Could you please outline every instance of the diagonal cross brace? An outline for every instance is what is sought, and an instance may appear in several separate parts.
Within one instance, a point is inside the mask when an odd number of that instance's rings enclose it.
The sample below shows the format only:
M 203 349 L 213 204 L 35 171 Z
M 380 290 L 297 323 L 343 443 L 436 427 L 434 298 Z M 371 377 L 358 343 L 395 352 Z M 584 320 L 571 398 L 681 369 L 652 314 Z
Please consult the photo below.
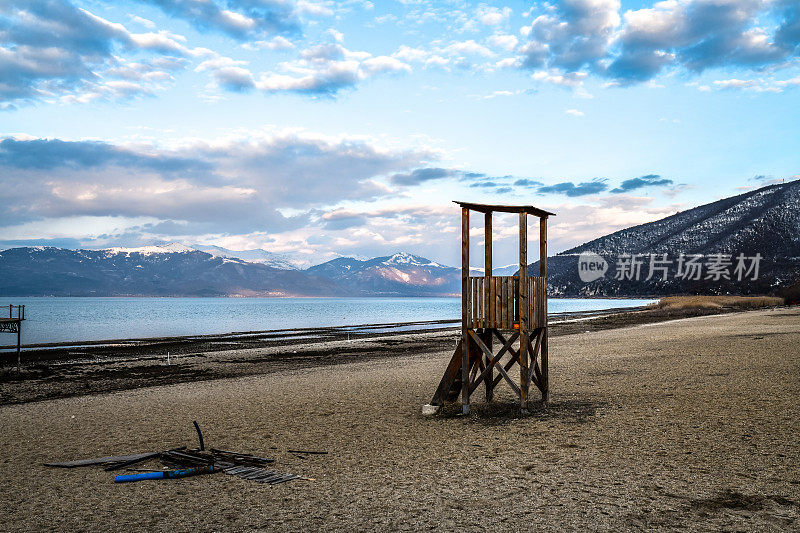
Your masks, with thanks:
M 475 390 L 486 377 L 491 369 L 498 364 L 500 360 L 506 351 L 513 352 L 511 346 L 519 336 L 519 332 L 515 332 L 508 340 L 502 339 L 504 345 L 497 355 L 493 355 L 486 345 L 477 336 L 473 335 L 473 338 L 477 339 L 480 341 L 478 345 L 487 356 L 489 361 L 483 371 L 473 383 L 470 387 L 470 394 Z
M 538 357 L 542 336 L 542 329 L 540 328 L 536 334 L 536 340 L 535 347 L 532 347 L 530 343 L 530 339 L 527 340 L 528 344 L 528 349 L 531 355 L 530 359 L 531 363 L 528 375 L 529 381 L 533 376 L 535 378 L 534 382 L 541 392 L 540 376 L 541 374 L 538 365 Z
M 494 365 L 490 363 L 489 367 L 494 366 L 506 380 L 513 390 L 519 395 L 520 391 L 519 387 L 511 379 L 506 372 L 502 365 L 497 365 L 495 361 Z M 492 353 L 479 337 L 471 330 L 468 331 L 470 335 L 476 343 L 479 348 L 490 358 L 494 361 L 494 357 Z

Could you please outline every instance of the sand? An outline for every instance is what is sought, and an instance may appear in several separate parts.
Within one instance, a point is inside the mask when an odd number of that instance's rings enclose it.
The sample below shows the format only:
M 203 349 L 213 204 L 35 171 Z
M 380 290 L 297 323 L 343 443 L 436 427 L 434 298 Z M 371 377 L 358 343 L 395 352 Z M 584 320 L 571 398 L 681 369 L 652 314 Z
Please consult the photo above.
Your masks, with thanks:
M 420 406 L 430 399 L 450 354 L 440 348 L 401 357 L 275 371 L 261 375 L 186 383 L 0 407 L 0 480 L 0 528 L 7 530 L 235 530 L 490 530 L 639 529 L 646 528 L 754 531 L 800 529 L 800 419 L 800 310 L 795 308 L 710 316 L 556 337 L 551 340 L 551 405 L 521 418 L 504 391 L 495 405 L 473 404 L 473 415 L 462 417 L 455 405 L 434 419 L 420 416 Z M 212 446 L 275 456 L 277 469 L 313 476 L 316 480 L 265 486 L 220 474 L 177 480 L 118 485 L 102 469 L 51 469 L 39 465 L 47 461 L 157 450 L 196 442 L 191 421 L 197 419 Z M 289 448 L 323 449 L 330 454 L 299 459 L 283 451 Z

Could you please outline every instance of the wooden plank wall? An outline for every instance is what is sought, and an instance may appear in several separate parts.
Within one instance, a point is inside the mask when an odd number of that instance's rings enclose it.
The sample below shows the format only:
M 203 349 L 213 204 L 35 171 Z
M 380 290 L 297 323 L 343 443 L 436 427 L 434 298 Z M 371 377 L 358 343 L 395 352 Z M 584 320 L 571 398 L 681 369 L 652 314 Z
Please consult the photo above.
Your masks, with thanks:
M 482 276 L 470 276 L 468 281 L 469 291 L 469 296 L 467 324 L 470 329 L 489 328 L 508 330 L 514 329 L 515 317 L 519 312 L 515 312 L 515 307 L 518 303 L 518 278 L 511 276 L 493 276 L 489 278 Z M 545 280 L 540 276 L 528 276 L 528 304 L 527 313 L 530 330 L 545 326 L 546 307 L 545 300 Z M 494 313 L 490 312 L 491 302 L 494 307 Z

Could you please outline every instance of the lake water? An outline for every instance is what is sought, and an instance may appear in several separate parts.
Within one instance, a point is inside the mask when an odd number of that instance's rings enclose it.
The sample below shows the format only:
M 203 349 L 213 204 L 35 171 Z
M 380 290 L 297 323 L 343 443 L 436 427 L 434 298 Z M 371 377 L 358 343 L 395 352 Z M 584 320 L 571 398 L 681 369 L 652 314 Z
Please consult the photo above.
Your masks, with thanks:
M 99 298 L 83 297 L 43 298 L 2 298 L 0 305 L 21 304 L 26 306 L 26 320 L 23 326 L 22 343 L 76 342 L 81 341 L 225 333 L 263 330 L 456 319 L 461 317 L 461 298 L 133 298 Z M 653 300 L 629 299 L 549 299 L 549 313 L 598 310 L 646 305 Z M 17 341 L 12 334 L 0 333 L 0 346 L 8 346 Z

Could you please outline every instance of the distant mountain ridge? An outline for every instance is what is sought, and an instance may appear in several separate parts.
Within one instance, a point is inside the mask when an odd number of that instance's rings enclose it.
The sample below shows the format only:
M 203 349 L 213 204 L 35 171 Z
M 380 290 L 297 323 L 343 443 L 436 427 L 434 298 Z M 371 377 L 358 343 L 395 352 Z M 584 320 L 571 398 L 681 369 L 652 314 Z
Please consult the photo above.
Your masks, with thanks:
M 460 270 L 416 255 L 401 252 L 392 255 L 365 260 L 350 258 L 339 258 L 308 268 L 307 273 L 337 281 L 353 295 L 401 295 L 413 292 L 417 295 L 455 295 L 460 294 L 461 285 Z
M 331 280 L 292 270 L 284 270 L 235 258 L 219 257 L 186 247 L 168 245 L 155 247 L 129 248 L 114 248 L 103 250 L 70 250 L 47 247 L 14 248 L 0 252 L 0 295 L 9 296 L 286 296 L 342 295 L 341 289 Z
M 251 259 L 236 256 L 244 253 L 217 247 L 188 246 L 174 243 L 165 245 L 97 250 L 71 250 L 47 247 L 14 248 L 0 251 L 0 296 L 390 296 L 459 296 L 461 287 L 461 269 L 405 252 L 363 260 L 344 256 L 301 270 L 291 258 L 264 250 L 251 250 Z M 657 221 L 617 231 L 548 258 L 549 292 L 556 296 L 652 296 L 692 293 L 769 293 L 800 281 L 800 180 L 784 184 L 773 185 L 684 211 Z M 620 257 L 633 254 L 641 258 L 641 278 L 647 277 L 650 254 L 668 254 L 674 272 L 679 255 L 701 255 L 704 261 L 715 254 L 761 256 L 759 278 L 743 283 L 736 279 L 705 280 L 653 277 L 649 280 L 616 279 L 615 272 Z M 609 270 L 598 279 L 586 283 L 579 277 L 578 260 L 588 252 L 599 256 Z M 495 268 L 494 275 L 513 275 L 518 270 L 516 264 Z M 470 274 L 482 276 L 482 269 L 473 267 Z M 538 273 L 538 262 L 531 264 L 529 272 Z
M 195 244 L 190 248 L 200 251 L 206 252 L 214 256 L 239 259 L 250 262 L 262 264 L 284 270 L 300 270 L 309 265 L 306 262 L 295 260 L 288 255 L 269 251 L 264 249 L 244 250 L 232 250 L 218 246 L 208 245 L 201 245 Z
M 460 271 L 420 257 L 404 253 L 363 261 L 347 258 L 340 258 L 306 270 L 284 269 L 223 255 L 217 255 L 175 243 L 167 245 L 97 250 L 71 250 L 49 247 L 24 247 L 0 251 L 0 296 L 315 296 L 449 296 L 460 290 Z

